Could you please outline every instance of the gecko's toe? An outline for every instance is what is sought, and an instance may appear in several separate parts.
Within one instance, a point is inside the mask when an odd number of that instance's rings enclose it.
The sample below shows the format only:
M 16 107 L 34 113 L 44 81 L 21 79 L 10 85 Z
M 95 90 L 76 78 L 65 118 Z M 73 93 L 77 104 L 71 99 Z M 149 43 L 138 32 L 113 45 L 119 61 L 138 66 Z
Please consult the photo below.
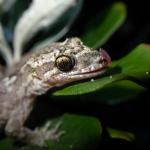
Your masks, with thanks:
M 65 131 L 64 130 L 60 130 L 60 129 L 62 122 L 61 121 L 57 122 L 54 126 L 55 127 L 51 127 L 51 129 L 49 129 L 47 133 L 45 133 L 46 138 L 48 139 L 55 140 L 59 141 L 60 137 L 64 134 L 65 134 Z

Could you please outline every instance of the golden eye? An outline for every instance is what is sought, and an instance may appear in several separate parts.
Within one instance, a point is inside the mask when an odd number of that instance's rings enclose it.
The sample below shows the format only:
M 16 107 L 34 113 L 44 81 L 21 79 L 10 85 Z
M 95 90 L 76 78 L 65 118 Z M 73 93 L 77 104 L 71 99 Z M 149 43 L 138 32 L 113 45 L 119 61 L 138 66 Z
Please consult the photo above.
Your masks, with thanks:
M 56 58 L 56 62 L 55 63 L 58 69 L 65 72 L 69 71 L 74 67 L 75 63 L 74 58 L 69 56 L 63 55 L 60 56 Z

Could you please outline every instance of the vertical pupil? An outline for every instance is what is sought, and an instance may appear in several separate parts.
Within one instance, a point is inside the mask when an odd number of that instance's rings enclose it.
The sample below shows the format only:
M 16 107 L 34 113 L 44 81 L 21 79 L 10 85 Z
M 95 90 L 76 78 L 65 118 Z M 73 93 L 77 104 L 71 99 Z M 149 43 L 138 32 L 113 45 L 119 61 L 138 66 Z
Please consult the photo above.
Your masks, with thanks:
M 62 58 L 61 63 L 60 61 L 60 65 L 64 68 L 68 66 L 69 64 L 70 63 L 68 58 Z

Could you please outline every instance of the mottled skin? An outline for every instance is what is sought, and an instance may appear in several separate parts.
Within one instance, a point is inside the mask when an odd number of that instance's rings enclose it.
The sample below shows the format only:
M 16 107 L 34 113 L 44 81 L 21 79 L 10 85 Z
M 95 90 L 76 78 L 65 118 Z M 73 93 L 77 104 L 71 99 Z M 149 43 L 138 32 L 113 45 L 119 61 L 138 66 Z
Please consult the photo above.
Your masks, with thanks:
M 54 87 L 59 87 L 68 83 L 79 80 L 93 77 L 98 75 L 104 72 L 105 68 L 109 66 L 111 62 L 110 58 L 104 50 L 97 51 L 90 48 L 86 46 L 77 38 L 72 38 L 59 43 L 55 43 L 33 54 L 28 57 L 22 59 L 17 65 L 10 69 L 5 71 L 4 75 L 0 78 L 0 128 L 4 128 L 6 135 L 15 139 L 20 140 L 28 144 L 34 144 L 38 145 L 43 146 L 46 139 L 56 139 L 63 133 L 57 131 L 58 126 L 54 129 L 50 131 L 47 130 L 48 125 L 45 129 L 38 131 L 32 131 L 24 126 L 24 124 L 32 109 L 34 105 L 37 96 L 46 93 L 50 89 Z

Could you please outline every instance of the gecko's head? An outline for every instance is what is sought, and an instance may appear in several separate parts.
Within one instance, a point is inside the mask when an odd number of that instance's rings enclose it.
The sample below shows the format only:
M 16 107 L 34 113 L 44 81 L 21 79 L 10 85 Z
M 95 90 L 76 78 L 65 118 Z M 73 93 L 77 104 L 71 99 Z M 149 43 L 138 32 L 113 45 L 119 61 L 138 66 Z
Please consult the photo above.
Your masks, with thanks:
M 111 60 L 108 54 L 103 49 L 97 50 L 92 49 L 86 46 L 82 43 L 80 39 L 76 38 L 70 38 L 72 39 L 67 39 L 66 41 L 54 44 L 44 50 L 40 51 L 34 56 L 32 56 L 28 64 L 33 68 L 33 76 L 38 79 L 41 80 L 51 86 L 51 87 L 64 85 L 64 84 L 83 79 L 90 78 L 94 77 L 103 73 L 106 68 L 111 65 Z

